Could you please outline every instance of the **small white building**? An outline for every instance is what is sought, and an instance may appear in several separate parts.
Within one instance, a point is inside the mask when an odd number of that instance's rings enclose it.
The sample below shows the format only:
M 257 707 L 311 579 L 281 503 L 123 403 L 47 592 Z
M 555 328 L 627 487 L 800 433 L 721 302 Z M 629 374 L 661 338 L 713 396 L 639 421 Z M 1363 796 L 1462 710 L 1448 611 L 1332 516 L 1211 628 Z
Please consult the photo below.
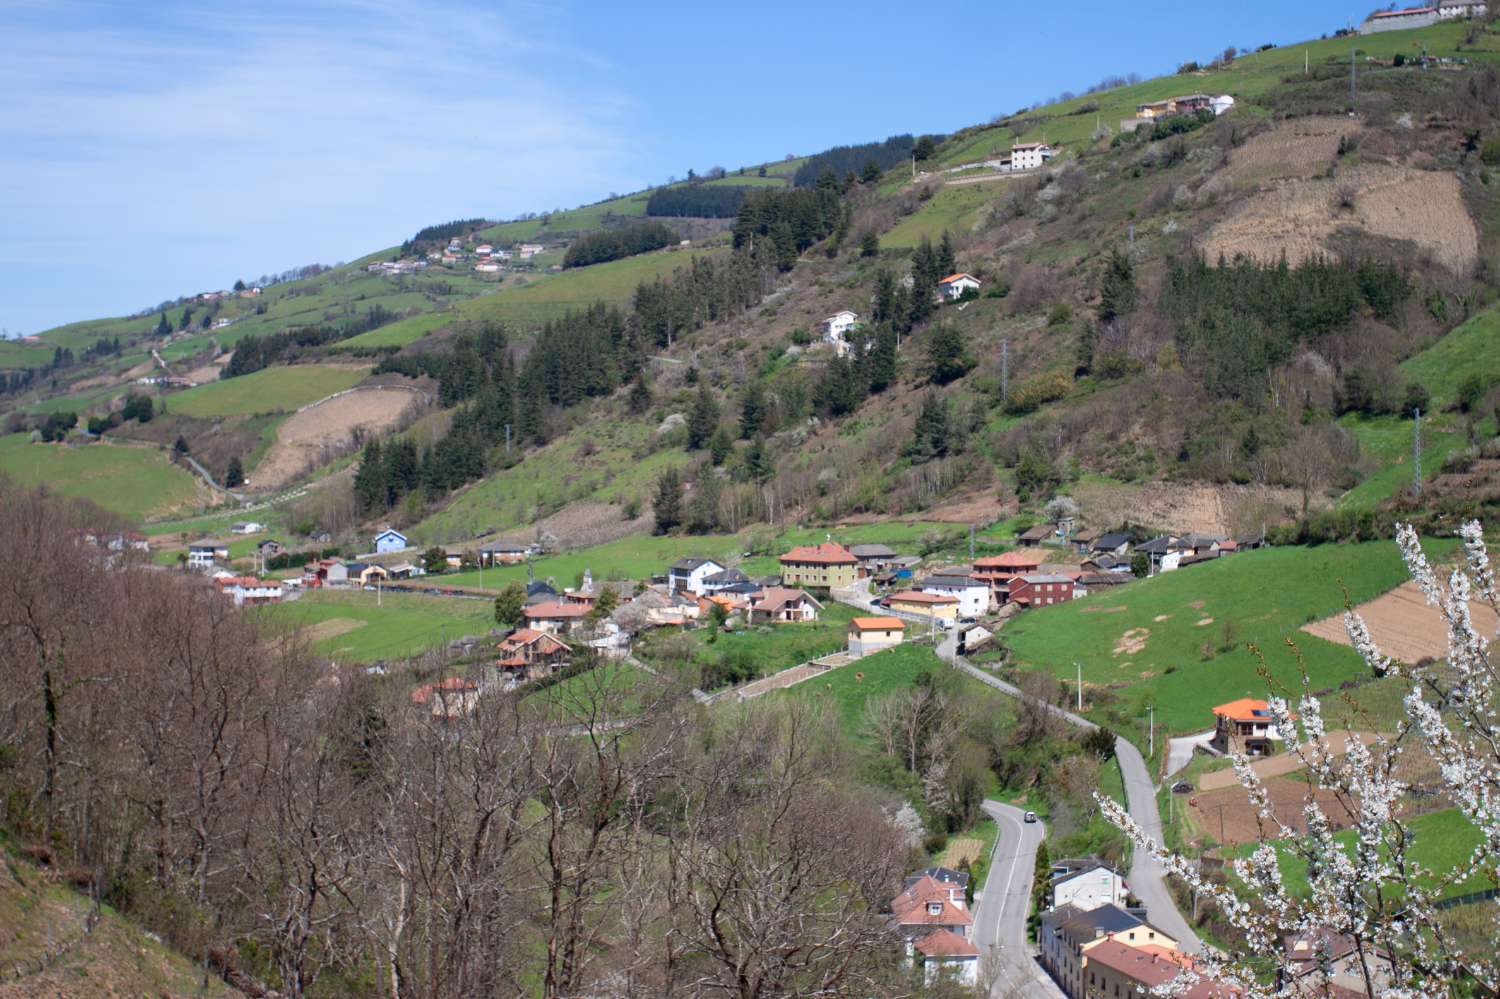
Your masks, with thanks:
M 1053 148 L 1046 143 L 1024 143 L 1013 145 L 1011 156 L 1011 170 L 1020 170 L 1039 169 L 1056 154 Z
M 529 259 L 544 252 L 545 246 L 541 244 L 537 244 L 523 243 L 516 247 L 516 252 L 522 260 Z
M 695 596 L 703 596 L 708 590 L 705 584 L 708 577 L 725 572 L 727 567 L 712 559 L 700 557 L 686 557 L 673 564 L 669 569 L 668 578 L 668 589 L 671 594 L 689 593 Z
M 1215 115 L 1220 116 L 1224 114 L 1233 108 L 1236 102 L 1234 97 L 1226 94 L 1213 97 L 1210 105 Z
M 952 597 L 958 599 L 958 617 L 963 618 L 978 617 L 988 612 L 991 596 L 989 582 L 964 575 L 935 575 L 923 580 L 922 592 L 930 595 Z
M 499 273 L 502 267 L 498 263 L 487 260 L 475 265 L 473 269 L 477 272 L 484 273 Z
M 238 522 L 231 526 L 231 533 L 239 535 L 248 535 L 260 533 L 265 530 L 265 525 L 258 522 Z
M 981 289 L 982 283 L 976 278 L 966 273 L 959 273 L 943 278 L 939 283 L 939 292 L 946 301 L 955 301 L 963 297 L 966 292 L 972 291 L 976 293 Z
M 211 568 L 217 560 L 227 560 L 229 555 L 228 545 L 217 542 L 201 542 L 189 545 L 187 565 L 191 568 L 200 569 Z
M 489 244 L 482 244 L 475 248 L 475 254 L 488 257 L 493 253 L 493 247 Z
M 394 529 L 387 528 L 375 536 L 374 540 L 376 554 L 404 551 L 408 546 L 408 538 Z
M 1051 886 L 1052 908 L 1059 908 L 1065 905 L 1071 905 L 1081 911 L 1091 911 L 1105 905 L 1125 906 L 1128 894 L 1128 889 L 1124 878 L 1111 868 L 1101 863 L 1093 863 L 1054 877 Z

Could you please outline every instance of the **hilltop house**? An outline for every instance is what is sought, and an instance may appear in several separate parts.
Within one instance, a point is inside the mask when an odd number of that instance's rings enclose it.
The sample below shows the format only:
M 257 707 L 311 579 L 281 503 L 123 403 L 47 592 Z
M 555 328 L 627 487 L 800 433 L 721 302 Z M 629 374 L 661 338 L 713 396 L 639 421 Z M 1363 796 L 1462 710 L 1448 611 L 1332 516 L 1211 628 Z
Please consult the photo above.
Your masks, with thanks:
M 829 317 L 819 324 L 819 329 L 825 342 L 834 345 L 838 354 L 842 357 L 849 352 L 848 334 L 858 326 L 858 314 L 845 309 Z
M 858 580 L 859 560 L 844 546 L 831 541 L 815 546 L 798 546 L 779 557 L 783 585 L 790 587 L 803 587 L 827 591 L 836 588 L 848 588 Z
M 1213 98 L 1205 94 L 1193 94 L 1175 97 L 1160 101 L 1146 103 L 1138 105 L 1136 118 L 1143 120 L 1152 120 L 1182 114 L 1192 114 L 1202 110 L 1212 110 Z
M 1249 756 L 1266 756 L 1274 751 L 1272 741 L 1281 741 L 1284 737 L 1278 731 L 1266 701 L 1246 697 L 1214 707 L 1215 731 L 1209 745 L 1213 751 L 1225 755 L 1237 753 Z
M 898 618 L 887 616 L 859 616 L 851 619 L 848 629 L 848 651 L 851 655 L 860 656 L 872 654 L 900 644 L 904 641 L 904 623 Z
M 725 572 L 727 567 L 713 559 L 701 557 L 686 557 L 671 565 L 668 574 L 668 592 L 675 594 L 685 592 L 699 597 L 706 592 L 705 585 L 706 578 Z
M 780 587 L 772 587 L 765 590 L 759 601 L 752 603 L 750 610 L 750 620 L 751 624 L 798 622 L 816 621 L 819 613 L 824 606 L 803 590 Z
M 1437 2 L 1395 10 L 1384 10 L 1373 13 L 1359 26 L 1358 33 L 1364 35 L 1431 26 L 1442 20 L 1481 16 L 1487 12 L 1487 4 L 1478 0 L 1437 0 Z
M 1011 155 L 1012 170 L 1040 169 L 1046 161 L 1054 157 L 1055 153 L 1054 149 L 1046 143 L 1023 143 L 1013 145 Z
M 958 273 L 942 278 L 939 282 L 939 292 L 945 301 L 957 301 L 967 292 L 971 291 L 977 294 L 982 286 L 981 281 L 966 273 Z
M 376 554 L 404 551 L 408 546 L 408 539 L 402 533 L 389 528 L 387 528 L 375 536 L 374 542 Z
M 943 574 L 927 577 L 921 584 L 922 593 L 951 596 L 958 599 L 958 616 L 962 618 L 978 617 L 988 612 L 991 599 L 991 589 L 988 582 L 964 574 Z

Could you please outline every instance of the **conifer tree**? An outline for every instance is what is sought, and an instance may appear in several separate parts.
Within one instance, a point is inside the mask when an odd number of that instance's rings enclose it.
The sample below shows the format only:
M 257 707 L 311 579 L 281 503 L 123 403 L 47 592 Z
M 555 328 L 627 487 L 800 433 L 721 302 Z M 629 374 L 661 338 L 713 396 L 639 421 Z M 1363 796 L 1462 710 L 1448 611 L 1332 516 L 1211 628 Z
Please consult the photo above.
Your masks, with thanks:
M 154 334 L 159 337 L 169 336 L 173 329 L 164 311 L 160 313 L 158 322 L 154 329 Z
M 627 399 L 627 406 L 630 412 L 637 415 L 643 414 L 651 407 L 653 400 L 651 391 L 642 372 L 634 381 Z
M 715 467 L 723 465 L 733 450 L 733 443 L 729 432 L 721 427 L 714 433 L 709 443 L 709 448 L 711 464 Z
M 653 500 L 653 510 L 657 534 L 667 534 L 681 525 L 683 513 L 683 484 L 680 472 L 676 467 L 669 467 L 662 472 L 658 479 Z
M 955 253 L 950 233 L 945 229 L 936 256 L 936 270 L 939 280 L 956 272 L 957 267 Z
M 244 480 L 243 471 L 240 459 L 236 456 L 231 458 L 228 464 L 225 475 L 225 488 L 232 489 L 242 484 Z
M 688 504 L 686 526 L 689 533 L 706 534 L 715 532 L 719 528 L 720 515 L 719 510 L 722 491 L 718 474 L 710 467 L 706 466 L 700 469 L 692 497 Z
M 963 336 L 957 328 L 946 324 L 940 324 L 933 330 L 928 342 L 926 373 L 930 382 L 939 385 L 945 385 L 966 374 L 974 365 L 973 358 L 969 356 Z
M 764 383 L 759 379 L 755 379 L 747 386 L 741 401 L 740 428 L 740 435 L 742 439 L 750 440 L 755 438 L 765 426 L 767 405 Z
M 867 363 L 869 390 L 874 393 L 882 392 L 896 382 L 897 372 L 897 339 L 895 331 L 890 325 L 884 325 L 878 331 L 873 344 L 867 356 Z
M 688 450 L 699 450 L 706 446 L 718 428 L 719 418 L 719 407 L 706 381 L 700 381 L 698 392 L 688 421 Z
M 906 450 L 906 455 L 919 464 L 948 455 L 955 450 L 957 428 L 948 402 L 940 397 L 935 390 L 929 390 L 923 401 L 922 407 L 913 428 L 913 437 Z
M 1101 322 L 1109 322 L 1133 312 L 1138 296 L 1133 265 L 1128 255 L 1117 249 L 1112 250 L 1101 282 L 1100 301 L 1098 317 Z
M 355 474 L 353 487 L 356 500 L 361 513 L 368 514 L 385 509 L 385 501 L 387 493 L 385 481 L 385 467 L 379 442 L 372 439 L 366 446 L 358 469 Z

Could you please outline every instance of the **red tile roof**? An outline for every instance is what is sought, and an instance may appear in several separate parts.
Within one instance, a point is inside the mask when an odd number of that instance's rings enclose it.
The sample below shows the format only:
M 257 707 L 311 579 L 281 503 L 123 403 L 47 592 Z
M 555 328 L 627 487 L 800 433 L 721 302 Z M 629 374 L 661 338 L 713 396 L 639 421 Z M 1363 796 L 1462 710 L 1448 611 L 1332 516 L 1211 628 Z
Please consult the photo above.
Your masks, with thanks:
M 858 563 L 858 559 L 843 545 L 833 542 L 827 542 L 816 546 L 801 546 L 795 547 L 780 557 L 780 561 L 784 563 L 788 562 L 833 565 L 853 565 Z
M 459 677 L 451 677 L 439 682 L 423 684 L 414 689 L 410 695 L 412 702 L 418 704 L 427 704 L 434 692 L 459 693 L 477 690 L 477 685 L 472 681 Z
M 938 284 L 945 284 L 954 282 L 964 278 L 971 280 L 977 280 L 971 275 L 961 272 L 942 278 Z
M 1263 700 L 1247 698 L 1243 698 L 1212 708 L 1214 715 L 1237 721 L 1271 721 L 1267 702 Z M 1256 712 L 1264 712 L 1258 716 Z
M 996 556 L 977 559 L 974 563 L 975 570 L 994 569 L 1018 569 L 1030 567 L 1035 568 L 1041 565 L 1041 555 L 1017 551 L 1013 551 Z
M 914 947 L 926 957 L 977 957 L 979 952 L 973 943 L 949 930 L 941 929 L 926 935 L 915 941 Z
M 1165 956 L 1166 952 L 1154 948 L 1150 950 L 1130 946 L 1114 940 L 1107 940 L 1090 948 L 1086 953 L 1089 964 L 1097 963 L 1152 989 L 1165 985 L 1178 976 L 1187 960 L 1185 956 Z M 1177 995 L 1187 999 L 1229 999 L 1243 995 L 1242 989 L 1203 979 Z
M 878 616 L 876 617 L 855 617 L 851 619 L 851 627 L 855 630 L 863 631 L 882 630 L 904 630 L 904 624 L 901 619 L 887 616 Z

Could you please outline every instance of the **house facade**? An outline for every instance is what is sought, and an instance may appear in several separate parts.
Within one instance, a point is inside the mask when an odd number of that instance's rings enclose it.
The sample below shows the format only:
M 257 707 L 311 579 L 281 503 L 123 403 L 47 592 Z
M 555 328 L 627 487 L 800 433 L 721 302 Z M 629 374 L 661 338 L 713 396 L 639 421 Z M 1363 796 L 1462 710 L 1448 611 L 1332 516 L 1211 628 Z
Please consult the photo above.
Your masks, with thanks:
M 958 598 L 947 595 L 908 590 L 895 593 L 886 598 L 885 605 L 894 612 L 931 618 L 946 622 L 955 621 L 958 615 Z
M 727 567 L 713 559 L 700 557 L 686 557 L 671 565 L 668 574 L 668 587 L 671 594 L 689 593 L 695 596 L 701 596 L 708 592 L 704 585 L 708 577 L 725 572 Z
M 556 635 L 568 635 L 581 626 L 591 609 L 583 604 L 558 601 L 548 601 L 525 607 L 523 613 L 529 627 L 540 632 Z
M 550 675 L 566 663 L 570 653 L 569 647 L 553 635 L 533 628 L 517 628 L 497 645 L 499 656 L 495 665 L 506 674 L 514 678 L 537 679 Z
M 375 536 L 374 542 L 376 554 L 404 551 L 408 546 L 408 539 L 400 532 L 387 528 Z
M 229 556 L 229 548 L 227 544 L 216 542 L 202 542 L 189 545 L 187 565 L 191 568 L 204 569 L 212 567 L 217 560 L 227 560 Z
M 1053 148 L 1046 143 L 1023 143 L 1013 145 L 1011 155 L 1012 170 L 1020 170 L 1039 169 L 1044 163 L 1055 155 Z
M 849 550 L 858 561 L 858 572 L 861 578 L 876 575 L 889 567 L 897 556 L 895 550 L 886 545 L 876 544 L 850 545 Z
M 982 286 L 981 282 L 976 278 L 966 273 L 959 273 L 945 277 L 939 281 L 939 292 L 946 301 L 955 301 L 961 298 L 965 293 L 970 291 L 978 293 Z
M 852 619 L 848 627 L 848 639 L 847 650 L 851 655 L 860 656 L 868 655 L 899 645 L 904 641 L 905 631 L 904 622 L 899 618 L 887 616 L 861 616 Z
M 859 577 L 859 560 L 844 546 L 831 541 L 815 546 L 798 546 L 779 557 L 783 586 L 825 590 L 852 587 Z
M 823 605 L 803 590 L 780 587 L 770 587 L 765 590 L 758 601 L 750 605 L 750 620 L 752 624 L 807 622 L 815 621 Z
M 922 592 L 935 595 L 952 596 L 958 600 L 958 616 L 962 618 L 978 617 L 988 612 L 991 600 L 991 587 L 986 581 L 967 575 L 935 575 L 923 580 L 921 586 Z
M 1008 602 L 1025 607 L 1048 606 L 1073 600 L 1076 595 L 1076 582 L 1071 576 L 1051 574 L 1031 574 L 1013 578 L 1009 585 Z
M 967 907 L 964 884 L 945 881 L 924 874 L 908 881 L 904 891 L 891 902 L 891 913 L 899 934 L 904 943 L 907 960 L 922 969 L 924 981 L 930 985 L 944 976 L 950 976 L 965 984 L 977 983 L 978 950 L 973 941 L 973 918 Z
M 1226 755 L 1237 753 L 1249 756 L 1268 755 L 1277 751 L 1273 743 L 1282 740 L 1265 700 L 1243 698 L 1217 706 L 1212 710 L 1215 717 L 1215 732 L 1209 744 L 1214 751 Z
M 236 606 L 251 606 L 281 602 L 285 592 L 282 583 L 276 580 L 262 580 L 254 576 L 223 576 L 216 578 L 213 582 L 220 592 L 231 599 Z
M 859 321 L 858 315 L 851 311 L 845 310 L 828 317 L 819 324 L 819 330 L 825 342 L 833 345 L 840 356 L 846 355 L 850 349 L 848 335 L 857 328 Z
M 1106 904 L 1124 907 L 1128 894 L 1126 883 L 1122 875 L 1102 863 L 1092 863 L 1053 878 L 1049 893 L 1052 907 L 1070 905 L 1082 912 L 1090 911 Z

